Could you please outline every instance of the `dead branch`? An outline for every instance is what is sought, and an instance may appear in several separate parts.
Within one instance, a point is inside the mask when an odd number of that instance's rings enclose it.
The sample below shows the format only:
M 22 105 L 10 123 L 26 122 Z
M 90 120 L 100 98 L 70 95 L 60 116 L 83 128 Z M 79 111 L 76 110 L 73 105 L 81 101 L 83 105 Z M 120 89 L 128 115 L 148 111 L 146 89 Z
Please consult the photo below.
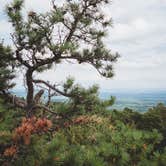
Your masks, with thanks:
M 72 97 L 72 95 L 71 94 L 67 94 L 67 93 L 61 91 L 54 86 L 49 84 L 49 83 L 42 80 L 33 80 L 34 83 L 39 84 L 43 84 L 48 87 L 50 88 L 59 94 L 67 97 Z

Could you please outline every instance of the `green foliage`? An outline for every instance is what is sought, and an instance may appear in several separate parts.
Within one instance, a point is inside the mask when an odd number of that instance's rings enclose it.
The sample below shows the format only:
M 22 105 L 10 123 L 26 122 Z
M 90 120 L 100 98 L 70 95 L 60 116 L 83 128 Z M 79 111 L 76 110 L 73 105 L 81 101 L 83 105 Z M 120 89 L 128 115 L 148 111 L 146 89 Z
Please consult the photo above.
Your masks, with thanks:
M 11 145 L 12 145 L 12 131 L 20 122 L 20 118 L 24 115 L 25 117 L 25 113 L 21 110 L 20 110 L 9 108 L 9 107 L 0 97 L 0 166 L 1 164 L 1 155 L 4 151 L 5 148 Z
M 161 149 L 163 150 L 165 148 L 166 144 L 166 107 L 162 104 L 161 103 L 157 105 L 157 106 L 150 109 L 146 112 L 142 114 L 143 113 L 136 112 L 130 109 L 127 109 L 127 108 L 123 111 L 121 112 L 114 110 L 112 113 L 113 118 L 117 120 L 123 121 L 126 124 L 134 126 L 138 129 L 141 130 L 151 131 L 155 129 L 159 131 L 163 136 L 163 142 L 162 140 L 158 146 L 157 144 L 157 148 L 161 150 Z
M 69 165 L 78 166 L 91 165 L 89 166 L 97 165 L 120 165 L 118 166 L 127 165 L 142 165 L 146 162 L 150 166 L 153 162 L 154 159 L 157 166 L 160 163 L 159 156 L 163 155 L 159 153 L 160 152 L 154 152 L 154 145 L 160 141 L 161 141 L 162 137 L 157 131 L 149 132 L 139 131 L 130 127 L 124 125 L 122 122 L 118 121 L 113 126 L 108 118 L 102 117 L 103 120 L 101 124 L 95 124 L 91 123 L 84 125 L 72 126 L 66 129 L 61 130 L 60 132 L 56 134 L 48 148 L 50 153 L 49 157 L 47 161 L 50 165 L 58 165 L 65 166 Z M 163 159 L 162 164 L 166 161 L 162 158 Z M 156 153 L 159 155 L 157 159 Z
M 166 107 L 162 104 L 158 104 L 156 107 L 152 108 L 148 111 L 144 113 L 140 113 L 127 108 L 123 111 L 121 112 L 114 110 L 112 114 L 116 120 L 117 119 L 118 119 L 122 121 L 127 124 L 135 124 L 136 128 L 146 130 L 150 130 L 156 129 L 163 133 L 164 133 L 164 129 L 166 128 L 166 122 L 165 124 L 166 118 Z
M 19 152 L 18 156 L 19 154 L 19 159 L 15 160 L 13 163 L 13 165 L 19 166 L 20 165 L 25 166 L 29 166 L 42 165 L 43 161 L 45 161 L 47 156 L 48 156 L 48 153 L 46 149 L 47 147 L 48 141 L 46 136 L 44 137 L 36 135 L 37 136 L 34 136 L 30 145 L 28 146 L 30 147 L 22 146 L 20 148 Z
M 86 89 L 77 84 L 74 84 L 74 79 L 72 78 L 68 78 L 64 84 L 63 86 L 63 90 L 66 95 L 69 99 L 67 103 L 68 107 L 67 108 L 69 114 L 72 115 L 73 115 L 73 113 L 81 114 L 87 112 L 94 112 L 92 113 L 98 112 L 102 112 L 102 110 L 104 110 L 109 106 L 113 105 L 115 100 L 115 98 L 111 96 L 110 99 L 102 101 L 99 97 L 99 89 L 97 85 L 94 85 Z M 67 113 L 66 111 L 65 113 Z
M 166 159 L 165 157 L 166 151 L 161 149 L 158 145 L 162 142 L 164 137 L 155 129 L 150 130 L 136 129 L 137 126 L 130 123 L 133 120 L 124 123 L 120 112 L 116 113 L 115 111 L 101 115 L 100 113 L 78 115 L 73 115 L 71 118 L 72 123 L 68 122 L 69 125 L 62 125 L 68 120 L 61 119 L 53 121 L 55 126 L 59 125 L 59 129 L 43 135 L 33 135 L 30 145 L 19 144 L 19 150 L 14 158 L 1 158 L 0 163 L 6 162 L 10 165 L 20 165 L 24 166 L 29 165 L 33 166 L 37 165 L 46 166 L 44 165 L 71 166 L 108 166 L 112 165 L 123 166 L 133 165 L 140 166 L 149 165 L 160 166 L 164 166 Z M 19 118 L 13 122 L 7 123 L 7 121 L 1 121 L 1 125 L 7 124 L 1 132 L 1 150 L 0 152 L 2 156 L 5 147 L 9 146 L 8 144 L 12 138 L 11 130 L 21 119 L 14 110 L 13 114 Z M 5 107 L 1 106 L 1 111 L 5 111 Z M 12 112 L 6 111 L 6 116 Z M 13 117 L 8 116 L 8 120 L 13 119 Z M 59 102 L 59 109 L 63 108 Z M 134 112 L 129 111 L 131 116 Z M 123 115 L 128 113 L 126 110 Z M 151 111 L 146 113 L 150 114 Z
M 1 58 L 0 63 L 0 92 L 4 91 L 2 90 L 7 90 L 11 88 L 16 84 L 12 83 L 11 84 L 11 80 L 16 76 L 14 76 L 14 72 L 10 66 L 11 66 L 13 58 L 12 52 L 10 47 L 7 46 L 7 47 L 2 44 L 4 43 L 0 43 L 0 60 Z
M 20 22 L 22 20 L 22 16 L 20 12 L 22 5 L 23 7 L 23 2 L 25 1 L 22 0 L 14 0 L 12 4 L 11 5 L 10 7 L 9 4 L 6 8 L 8 14 L 10 18 L 10 20 L 12 23 L 14 19 L 16 24 L 16 22 Z

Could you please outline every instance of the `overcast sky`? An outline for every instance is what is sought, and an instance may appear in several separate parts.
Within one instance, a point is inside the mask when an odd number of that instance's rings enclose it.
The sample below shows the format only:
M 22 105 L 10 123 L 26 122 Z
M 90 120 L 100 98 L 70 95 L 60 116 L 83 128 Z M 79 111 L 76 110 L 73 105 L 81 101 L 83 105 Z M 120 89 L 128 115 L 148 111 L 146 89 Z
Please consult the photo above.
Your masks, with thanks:
M 109 35 L 105 41 L 108 47 L 114 51 L 118 51 L 120 53 L 121 57 L 114 67 L 115 69 L 115 74 L 114 78 L 110 79 L 106 79 L 102 77 L 97 73 L 95 69 L 87 65 L 74 65 L 68 64 L 57 66 L 57 68 L 42 75 L 42 78 L 48 79 L 53 82 L 62 81 L 69 75 L 75 77 L 77 81 L 84 86 L 88 86 L 92 84 L 99 84 L 102 89 L 117 90 L 131 90 L 135 89 L 139 90 L 152 89 L 166 89 L 166 19 L 166 0 L 114 0 L 110 6 L 105 9 L 110 17 L 111 15 L 113 19 L 113 28 L 110 28 Z M 11 43 L 10 39 L 10 35 L 11 29 L 3 10 L 6 3 L 11 0 L 0 0 L 0 38 L 5 38 L 6 43 Z M 38 11 L 47 11 L 50 6 L 50 0 L 26 0 L 26 11 L 34 9 Z M 17 87 L 21 87 L 22 85 L 21 81 L 18 78 L 19 86 Z

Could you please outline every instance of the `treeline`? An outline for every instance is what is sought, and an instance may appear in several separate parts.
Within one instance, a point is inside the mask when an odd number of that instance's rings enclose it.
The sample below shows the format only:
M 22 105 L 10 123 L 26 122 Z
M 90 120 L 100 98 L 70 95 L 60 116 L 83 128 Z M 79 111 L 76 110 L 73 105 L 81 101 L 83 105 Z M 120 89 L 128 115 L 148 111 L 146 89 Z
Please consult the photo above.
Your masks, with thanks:
M 152 131 L 155 129 L 159 131 L 162 135 L 164 139 L 163 140 L 158 146 L 159 149 L 164 149 L 166 145 L 166 107 L 164 104 L 160 103 L 158 105 L 148 110 L 147 112 L 143 113 L 138 112 L 128 108 L 125 108 L 122 112 L 114 110 L 113 113 L 113 115 L 114 119 L 119 120 L 126 124 L 131 125 L 133 125 L 136 129 L 148 131 Z

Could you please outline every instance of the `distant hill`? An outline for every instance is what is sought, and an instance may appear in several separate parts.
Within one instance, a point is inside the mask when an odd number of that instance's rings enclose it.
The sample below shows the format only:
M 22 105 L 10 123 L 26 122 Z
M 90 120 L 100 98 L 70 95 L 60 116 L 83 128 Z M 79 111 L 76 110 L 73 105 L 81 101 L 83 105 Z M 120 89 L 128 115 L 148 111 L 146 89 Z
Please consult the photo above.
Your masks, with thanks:
M 147 111 L 148 109 L 153 107 L 160 103 L 166 104 L 166 91 L 147 91 L 141 92 L 135 91 L 137 92 L 132 91 L 128 92 L 111 92 L 101 91 L 100 94 L 101 99 L 108 99 L 110 95 L 111 96 L 115 96 L 116 98 L 115 104 L 111 107 L 109 108 L 111 109 L 115 109 L 122 110 L 127 107 L 128 108 L 130 108 L 136 111 L 143 112 Z M 25 97 L 25 91 L 20 89 L 18 90 L 12 91 L 17 95 L 23 97 Z M 55 100 L 62 101 L 66 100 L 66 98 L 61 96 L 58 96 L 53 99 Z

